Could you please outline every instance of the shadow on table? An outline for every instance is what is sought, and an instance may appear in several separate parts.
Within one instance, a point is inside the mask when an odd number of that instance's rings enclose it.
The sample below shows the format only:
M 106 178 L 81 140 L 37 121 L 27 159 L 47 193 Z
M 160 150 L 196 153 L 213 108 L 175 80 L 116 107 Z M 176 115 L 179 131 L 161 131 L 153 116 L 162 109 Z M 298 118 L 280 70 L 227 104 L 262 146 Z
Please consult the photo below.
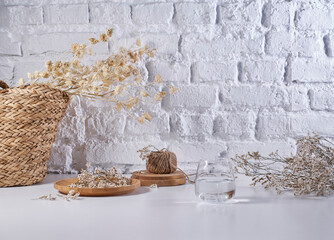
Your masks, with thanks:
M 150 191 L 150 189 L 146 187 L 140 187 L 136 189 L 132 192 L 128 194 L 124 195 L 120 195 L 119 197 L 137 195 L 144 194 Z

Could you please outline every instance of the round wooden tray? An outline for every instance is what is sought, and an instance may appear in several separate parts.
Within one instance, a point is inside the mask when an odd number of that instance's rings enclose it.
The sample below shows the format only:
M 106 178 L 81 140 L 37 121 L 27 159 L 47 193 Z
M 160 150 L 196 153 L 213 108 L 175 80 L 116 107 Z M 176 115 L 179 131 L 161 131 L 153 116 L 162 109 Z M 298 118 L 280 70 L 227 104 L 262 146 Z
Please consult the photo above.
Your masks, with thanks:
M 182 185 L 186 183 L 186 178 L 183 172 L 179 171 L 175 171 L 174 173 L 168 174 L 157 174 L 151 173 L 146 170 L 142 170 L 144 171 L 138 171 L 133 173 L 131 178 L 140 180 L 141 184 L 141 186 L 149 186 L 153 184 L 157 184 L 158 187 L 167 186 L 173 186 Z
M 76 194 L 78 192 L 79 192 L 81 197 L 82 196 L 114 196 L 127 194 L 133 191 L 137 188 L 140 187 L 140 181 L 136 179 L 131 179 L 131 185 L 127 186 L 114 187 L 102 188 L 73 188 L 68 186 L 71 184 L 77 182 L 78 178 L 68 178 L 70 179 L 65 179 L 57 181 L 54 184 L 54 188 L 56 188 L 60 192 L 67 195 L 70 190 L 74 190 Z

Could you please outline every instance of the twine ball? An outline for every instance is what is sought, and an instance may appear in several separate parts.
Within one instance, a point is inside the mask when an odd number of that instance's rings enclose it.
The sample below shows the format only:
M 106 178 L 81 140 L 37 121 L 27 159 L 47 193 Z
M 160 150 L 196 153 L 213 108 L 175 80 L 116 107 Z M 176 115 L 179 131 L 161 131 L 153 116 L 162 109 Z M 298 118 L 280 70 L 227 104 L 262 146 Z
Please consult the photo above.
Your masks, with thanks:
M 147 156 L 146 167 L 147 170 L 152 173 L 161 174 L 167 174 L 175 172 L 177 168 L 177 159 L 175 154 L 174 153 L 167 150 L 163 151 L 159 150 L 161 151 L 153 151 Z

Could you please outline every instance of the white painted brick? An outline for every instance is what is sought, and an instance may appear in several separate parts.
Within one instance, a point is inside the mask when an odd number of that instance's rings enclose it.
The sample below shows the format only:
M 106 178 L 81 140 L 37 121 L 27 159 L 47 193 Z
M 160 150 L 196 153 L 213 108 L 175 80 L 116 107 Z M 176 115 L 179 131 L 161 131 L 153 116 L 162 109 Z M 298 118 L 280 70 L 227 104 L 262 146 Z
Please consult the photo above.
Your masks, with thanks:
M 44 10 L 45 12 L 46 23 L 51 24 L 74 24 L 87 23 L 89 22 L 88 9 L 88 5 L 84 4 L 70 4 L 68 5 L 51 5 L 45 6 Z
M 85 118 L 84 111 L 82 108 L 81 102 L 79 97 L 74 97 L 71 102 L 69 106 L 67 107 L 66 112 L 64 117 L 59 124 L 55 142 L 60 146 L 60 142 L 65 143 L 69 145 L 82 144 L 85 140 Z
M 308 90 L 306 87 L 297 85 L 298 86 L 290 86 L 288 90 L 290 101 L 289 111 L 302 111 L 306 110 L 310 108 L 309 103 Z
M 300 29 L 307 29 L 320 30 L 333 29 L 334 27 L 334 16 L 333 11 L 334 9 L 332 4 L 332 6 L 328 4 L 328 6 L 321 6 L 321 4 L 320 4 L 316 6 L 309 6 L 302 10 L 298 12 L 297 23 L 297 28 Z
M 70 172 L 72 169 L 72 165 L 71 167 L 72 161 L 72 148 L 71 146 L 63 145 L 53 145 L 51 152 L 50 157 L 47 164 L 48 164 L 48 171 L 51 172 Z
M 74 42 L 83 43 L 87 43 L 90 37 L 95 35 L 91 33 L 48 33 L 50 34 L 34 35 L 26 35 L 23 42 L 22 47 L 24 54 L 32 55 L 33 54 L 42 54 L 48 52 L 63 52 L 70 49 L 71 44 Z M 93 46 L 93 53 L 108 54 L 108 43 L 100 43 Z
M 85 0 L 71 0 L 71 2 L 70 0 L 71 4 L 80 4 L 90 2 L 103 2 L 103 0 L 102 1 L 100 0 L 95 0 L 91 1 Z M 51 4 L 67 4 L 70 2 L 67 0 L 48 0 L 48 3 Z M 39 1 L 41 0 L 37 0 L 35 1 Z M 36 0 L 32 0 L 34 1 Z
M 145 162 L 139 158 L 139 154 L 137 150 L 141 149 L 153 143 L 149 142 L 141 141 L 122 143 L 119 143 L 95 141 L 88 141 L 86 145 L 86 156 L 87 162 L 94 163 L 92 164 L 109 163 L 112 167 L 119 163 L 122 164 L 142 164 L 145 169 Z M 159 148 L 165 148 L 166 143 L 159 141 L 155 141 L 154 145 Z
M 223 23 L 236 22 L 242 22 L 256 24 L 260 24 L 261 18 L 261 13 L 260 2 L 258 1 L 227 1 L 220 5 L 218 9 L 219 13 L 219 22 Z
M 14 67 L 13 64 L 4 64 L 4 66 L 1 62 L 0 65 L 0 79 L 6 81 L 7 79 L 7 81 L 13 78 L 13 71 Z
M 332 85 L 323 85 L 321 86 L 314 86 L 309 90 L 311 109 L 313 110 L 330 111 L 334 111 L 334 86 Z
M 183 108 L 191 108 L 196 107 L 205 108 L 209 108 L 215 105 L 217 100 L 217 88 L 213 86 L 207 86 L 201 85 L 203 86 L 180 86 L 177 92 L 174 94 L 170 96 L 168 94 L 167 100 L 170 107 Z
M 334 66 L 332 62 L 330 61 L 315 61 L 311 59 L 295 59 L 292 63 L 292 80 L 298 82 L 333 82 L 334 78 Z
M 184 37 L 182 44 L 182 52 L 187 58 L 191 59 L 195 59 L 207 61 L 225 60 L 229 58 L 232 58 L 238 55 L 243 54 L 251 53 L 255 55 L 264 53 L 263 52 L 264 37 L 257 35 L 250 39 L 245 40 L 237 39 L 233 39 L 221 37 L 210 39 L 203 35 L 193 34 L 189 34 Z
M 270 20 L 271 24 L 277 26 L 281 25 L 285 26 L 289 26 L 291 22 L 292 19 L 293 21 L 293 13 L 294 15 L 293 6 L 293 2 L 283 1 L 276 1 L 271 3 L 271 9 Z
M 259 152 L 263 155 L 267 157 L 270 153 L 278 151 L 278 153 L 282 156 L 290 156 L 296 152 L 295 143 L 294 141 L 273 141 L 271 142 L 233 142 L 229 144 L 228 145 L 228 157 L 235 157 L 236 154 L 240 155 L 243 154 L 247 154 L 247 152 Z
M 14 78 L 16 81 L 21 78 L 29 79 L 27 77 L 27 72 L 32 73 L 41 69 L 44 68 L 44 62 L 37 61 L 39 62 L 15 62 L 14 74 Z
M 308 134 L 316 133 L 320 135 L 327 136 L 333 136 L 334 134 L 334 123 L 333 119 L 334 115 L 333 113 L 323 113 L 313 112 L 313 113 L 294 115 L 291 116 L 291 131 L 293 136 L 295 137 L 300 136 L 304 136 Z
M 126 4 L 110 3 L 92 3 L 94 4 L 90 4 L 90 14 L 91 22 L 95 24 L 127 24 L 131 23 L 130 8 L 130 6 Z
M 172 132 L 176 133 L 180 136 L 199 136 L 203 137 L 207 135 L 211 135 L 213 130 L 213 120 L 212 116 L 194 114 L 196 115 L 181 114 L 183 115 L 173 115 L 172 118 Z
M 149 71 L 150 79 L 153 80 L 156 74 L 160 74 L 161 77 L 164 82 L 183 83 L 189 83 L 190 81 L 190 67 L 188 64 L 184 63 L 179 63 L 177 62 L 171 63 L 164 61 L 155 61 L 147 63 L 147 67 L 148 71 Z
M 281 57 L 287 56 L 291 51 L 292 39 L 292 33 L 289 31 L 283 31 L 271 30 L 270 32 L 266 34 L 266 39 L 265 52 L 269 55 L 273 55 Z
M 134 23 L 137 24 L 143 25 L 158 24 L 168 24 L 171 22 L 173 15 L 174 10 L 173 8 L 173 4 L 171 3 L 152 3 L 154 4 L 137 5 L 133 6 L 132 9 L 132 18 Z
M 9 27 L 10 26 L 11 18 L 11 14 L 8 7 L 0 7 L 0 27 L 1 29 L 5 29 Z
M 322 37 L 320 35 L 313 32 L 301 32 L 297 33 L 296 38 L 294 45 L 294 48 L 297 52 L 299 57 L 306 57 L 310 58 L 319 55 L 325 56 L 324 45 Z
M 180 90 L 174 95 L 166 97 L 161 104 L 145 105 L 141 111 L 133 113 L 149 112 L 153 117 L 153 121 L 140 125 L 124 113 L 117 113 L 107 102 L 74 98 L 60 126 L 49 162 L 49 171 L 71 171 L 83 169 L 87 161 L 102 167 L 117 166 L 129 173 L 133 170 L 145 169 L 145 163 L 139 159 L 137 150 L 152 143 L 159 148 L 168 147 L 177 154 L 180 166 L 195 167 L 199 159 L 213 158 L 219 153 L 230 156 L 236 153 L 245 153 L 249 151 L 259 151 L 265 154 L 276 150 L 288 156 L 294 150 L 295 142 L 291 138 L 314 132 L 334 137 L 333 115 L 334 110 L 333 89 L 334 70 L 333 65 L 334 38 L 333 33 L 334 19 L 333 15 L 334 5 L 330 0 L 287 1 L 281 0 L 261 1 L 257 0 L 191 1 L 123 0 L 114 2 L 101 0 L 51 0 L 46 3 L 39 0 L 1 0 L 0 7 L 0 78 L 11 85 L 27 73 L 41 68 L 49 57 L 52 61 L 61 52 L 68 50 L 72 42 L 82 43 L 109 27 L 115 28 L 110 43 L 95 46 L 96 52 L 89 60 L 105 58 L 121 46 L 131 47 L 139 36 L 144 44 L 149 43 L 152 48 L 157 48 L 157 56 L 153 61 L 141 66 L 143 77 L 149 81 L 159 72 L 165 82 L 178 86 Z
M 233 82 L 236 80 L 237 76 L 237 63 L 232 61 L 232 62 L 221 63 L 213 62 L 198 62 L 194 64 L 193 69 L 193 78 L 194 82 L 210 82 L 214 81 L 225 82 Z
M 172 142 L 170 146 L 169 145 L 169 150 L 175 153 L 177 157 L 178 162 L 185 163 L 191 162 L 193 163 L 197 163 L 201 160 L 210 159 L 214 159 L 214 158 L 222 153 L 222 154 L 226 153 L 227 149 L 225 144 L 216 141 L 214 142 L 195 143 L 181 142 Z
M 10 22 L 13 26 L 18 25 L 38 25 L 43 24 L 43 10 L 41 7 L 25 6 L 10 6 L 12 7 L 7 7 L 7 9 L 1 11 L 8 11 L 11 17 Z
M 178 53 L 178 48 L 179 36 L 175 34 L 146 34 L 141 37 L 143 43 L 148 44 L 152 48 L 156 48 L 157 50 L 157 55 L 162 54 L 176 55 L 177 51 Z
M 255 114 L 251 112 L 241 112 L 243 113 L 235 112 L 223 112 L 225 113 L 218 115 L 214 121 L 214 127 L 213 136 L 217 136 L 221 139 L 226 140 L 245 140 L 254 138 L 255 122 Z
M 101 112 L 98 113 L 91 116 L 86 119 L 86 134 L 85 134 L 88 139 L 97 139 L 101 140 L 106 139 L 110 139 L 118 135 L 120 135 L 124 133 L 125 123 L 126 118 L 127 117 L 118 115 L 114 116 L 109 113 Z
M 37 5 L 41 3 L 41 0 L 2 0 L 1 5 L 7 6 L 22 5 Z M 54 0 L 57 1 L 59 0 Z
M 328 49 L 326 50 L 325 48 L 326 55 L 330 56 L 328 57 L 333 57 L 334 55 L 334 33 L 331 33 L 325 36 L 324 37 L 324 41 L 327 41 L 327 46 L 324 46 Z
M 178 24 L 181 25 L 205 24 L 214 24 L 215 22 L 216 11 L 215 6 L 213 3 L 191 3 L 185 2 L 187 3 L 179 3 L 175 4 L 175 8 L 176 14 L 175 18 Z
M 149 44 L 150 48 L 154 49 L 155 48 L 157 49 L 156 54 L 157 56 L 164 55 L 176 55 L 178 51 L 178 47 L 179 37 L 177 34 L 139 34 L 139 35 L 135 37 L 125 38 L 111 38 L 110 41 L 111 51 L 113 52 L 118 51 L 121 46 L 125 47 L 129 47 L 136 43 L 136 39 L 140 37 L 142 45 L 144 45 Z
M 265 110 L 260 112 L 257 121 L 256 130 L 256 138 L 262 141 L 270 140 L 275 139 L 285 139 L 289 134 L 289 120 L 286 113 L 281 108 L 280 111 L 271 111 Z
M 65 115 L 58 127 L 57 137 L 56 142 L 62 142 L 70 144 L 71 141 L 74 145 L 76 143 L 80 143 L 84 142 L 85 138 L 85 119 L 79 116 L 80 117 L 74 117 L 66 115 Z
M 258 108 L 263 107 L 283 107 L 287 105 L 287 93 L 283 88 L 279 87 L 254 86 L 237 86 L 235 87 L 226 87 L 222 89 L 222 104 L 223 108 L 228 109 L 228 110 L 237 108 L 238 109 Z
M 0 54 L 9 55 L 21 56 L 21 47 L 20 43 L 16 42 L 13 42 L 11 38 L 9 37 L 7 33 L 0 33 L 0 43 L 1 41 L 0 48 Z
M 71 171 L 75 172 L 79 172 L 83 169 L 86 169 L 87 160 L 86 153 L 86 144 L 78 144 L 74 147 L 72 147 L 72 158 Z
M 151 117 L 152 115 L 152 120 L 149 122 L 144 123 L 146 124 L 141 124 L 137 121 L 134 119 L 129 118 L 127 122 L 125 130 L 125 134 L 130 135 L 147 135 L 164 134 L 169 132 L 169 118 L 167 114 L 163 114 L 159 115 L 158 114 L 150 113 Z
M 285 59 L 278 59 L 275 61 L 247 61 L 243 63 L 242 64 L 242 76 L 240 80 L 244 82 L 281 82 L 283 81 L 284 71 Z

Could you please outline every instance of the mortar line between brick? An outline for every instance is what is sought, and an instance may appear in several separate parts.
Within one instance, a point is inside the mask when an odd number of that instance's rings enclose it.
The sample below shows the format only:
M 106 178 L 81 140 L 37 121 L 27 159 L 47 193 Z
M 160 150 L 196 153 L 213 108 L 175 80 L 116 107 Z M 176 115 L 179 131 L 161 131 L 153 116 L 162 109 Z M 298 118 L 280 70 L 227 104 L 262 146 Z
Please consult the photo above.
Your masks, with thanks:
M 178 45 L 178 51 L 181 55 L 181 46 L 183 38 L 181 33 L 179 38 Z
M 190 68 L 190 83 L 193 83 L 194 81 L 194 63 L 191 63 Z
M 324 46 L 324 50 L 327 57 L 333 57 L 332 49 L 331 48 L 330 44 L 331 38 L 330 40 L 329 34 L 326 34 L 323 38 Z
M 133 7 L 134 6 L 130 5 L 130 18 L 133 23 Z
M 175 21 L 176 15 L 176 10 L 175 3 L 173 3 L 173 9 L 172 22 L 175 23 L 176 19 Z
M 44 7 L 46 6 L 41 6 L 42 12 L 42 24 L 45 24 L 45 12 Z
M 260 141 L 259 136 L 259 131 L 258 133 L 259 129 L 259 117 L 261 110 L 262 109 L 260 109 L 257 114 L 256 116 L 254 130 L 254 138 L 259 141 Z
M 91 23 L 91 12 L 90 5 L 88 2 L 88 23 Z
M 216 5 L 216 19 L 215 24 L 220 24 L 220 11 L 219 10 L 220 6 L 218 5 Z

